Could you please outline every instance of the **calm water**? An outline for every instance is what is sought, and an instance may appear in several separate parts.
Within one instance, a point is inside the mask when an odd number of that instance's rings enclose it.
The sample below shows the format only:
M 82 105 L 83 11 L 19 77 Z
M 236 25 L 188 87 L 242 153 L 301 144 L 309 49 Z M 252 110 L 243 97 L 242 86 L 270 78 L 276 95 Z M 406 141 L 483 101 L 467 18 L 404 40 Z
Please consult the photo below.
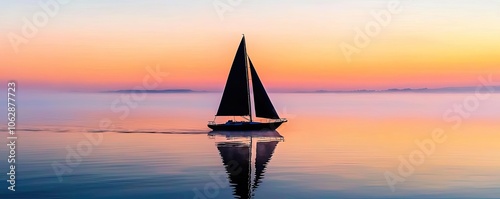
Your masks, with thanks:
M 409 93 L 391 94 L 298 94 L 270 93 L 271 97 L 280 115 L 290 120 L 277 130 L 281 136 L 255 135 L 251 138 L 242 135 L 230 137 L 222 135 L 208 135 L 207 121 L 212 119 L 220 98 L 220 93 L 168 94 L 148 94 L 144 101 L 133 102 L 128 114 L 123 114 L 124 103 L 112 108 L 113 101 L 120 99 L 121 94 L 74 93 L 22 93 L 18 94 L 18 162 L 16 192 L 7 191 L 7 175 L 3 175 L 0 198 L 234 198 L 250 196 L 254 198 L 500 198 L 500 94 L 491 95 L 489 99 L 470 104 L 464 115 L 450 112 L 445 119 L 442 115 L 474 94 L 413 94 Z M 447 139 L 441 143 L 433 143 L 434 149 L 425 155 L 415 142 L 431 140 L 434 129 L 441 129 Z M 6 145 L 0 151 L 0 170 L 8 173 Z M 392 192 L 384 175 L 387 171 L 400 177 Z M 401 174 L 398 170 L 401 164 L 400 156 L 414 171 Z M 66 172 L 57 177 L 53 164 Z M 6 122 L 2 122 L 2 134 L 6 137 Z M 412 162 L 405 161 L 414 153 Z M 5 114 L 1 114 L 1 121 L 6 121 Z M 81 158 L 75 158 L 74 154 L 80 154 Z M 1 101 L 5 105 L 3 93 Z M 95 139 L 93 145 L 89 137 Z M 460 125 L 453 127 L 460 120 Z

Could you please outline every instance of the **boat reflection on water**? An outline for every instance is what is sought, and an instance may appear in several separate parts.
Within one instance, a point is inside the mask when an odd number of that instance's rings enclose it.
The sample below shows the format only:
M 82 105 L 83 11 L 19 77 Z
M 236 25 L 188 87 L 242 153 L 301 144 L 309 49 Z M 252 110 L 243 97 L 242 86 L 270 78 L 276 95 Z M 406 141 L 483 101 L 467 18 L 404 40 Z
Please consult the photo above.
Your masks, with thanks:
M 208 133 L 209 137 L 216 140 L 216 145 L 219 152 L 224 166 L 228 175 L 228 179 L 233 189 L 233 194 L 235 198 L 248 199 L 253 197 L 255 191 L 262 182 L 266 168 L 271 159 L 275 149 L 279 142 L 284 142 L 284 137 L 280 135 L 277 131 L 249 131 L 241 132 L 213 131 Z M 253 169 L 252 160 L 255 161 Z

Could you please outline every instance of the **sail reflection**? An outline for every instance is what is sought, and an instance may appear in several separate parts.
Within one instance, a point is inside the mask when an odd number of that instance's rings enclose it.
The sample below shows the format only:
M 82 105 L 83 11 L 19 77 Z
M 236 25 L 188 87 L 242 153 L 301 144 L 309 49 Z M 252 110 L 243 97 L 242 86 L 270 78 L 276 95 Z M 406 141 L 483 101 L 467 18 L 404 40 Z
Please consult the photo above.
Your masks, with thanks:
M 284 137 L 282 136 L 276 131 L 234 132 L 213 131 L 208 134 L 211 138 L 216 139 L 223 138 L 223 141 L 216 141 L 216 145 L 221 157 L 223 165 L 225 168 L 228 175 L 228 179 L 230 184 L 233 189 L 233 194 L 235 198 L 246 199 L 252 198 L 256 189 L 257 189 L 262 182 L 268 164 L 271 159 L 275 149 L 277 147 L 278 143 L 284 141 Z M 252 160 L 254 160 L 254 166 L 252 169 Z

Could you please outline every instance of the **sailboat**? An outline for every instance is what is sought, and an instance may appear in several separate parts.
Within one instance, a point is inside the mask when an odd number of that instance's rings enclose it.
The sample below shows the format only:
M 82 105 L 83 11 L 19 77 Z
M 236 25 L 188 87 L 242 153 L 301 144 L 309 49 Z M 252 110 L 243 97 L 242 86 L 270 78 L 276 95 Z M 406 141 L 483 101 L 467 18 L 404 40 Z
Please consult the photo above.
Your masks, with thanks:
M 247 54 L 245 40 L 245 36 L 243 35 L 234 59 L 225 87 L 217 113 L 213 121 L 209 121 L 208 127 L 214 130 L 233 131 L 260 130 L 273 130 L 279 127 L 283 123 L 288 121 L 284 118 L 280 118 L 275 109 L 260 79 L 252 62 Z M 224 123 L 217 124 L 215 120 L 218 116 L 240 116 L 246 120 L 242 121 L 229 120 Z M 266 118 L 266 121 L 255 121 L 252 115 L 252 106 L 250 88 L 250 83 L 252 84 L 253 92 L 253 98 L 255 110 L 255 117 Z
M 249 132 L 247 131 L 237 135 L 218 132 L 213 132 L 209 133 L 209 136 L 223 136 L 232 141 L 227 141 L 217 142 L 216 145 L 227 173 L 229 182 L 233 190 L 233 194 L 235 198 L 244 199 L 249 199 L 254 198 L 256 190 L 262 182 L 268 165 L 279 142 L 283 142 L 284 138 L 276 131 L 253 131 Z M 254 159 L 254 168 L 252 163 Z

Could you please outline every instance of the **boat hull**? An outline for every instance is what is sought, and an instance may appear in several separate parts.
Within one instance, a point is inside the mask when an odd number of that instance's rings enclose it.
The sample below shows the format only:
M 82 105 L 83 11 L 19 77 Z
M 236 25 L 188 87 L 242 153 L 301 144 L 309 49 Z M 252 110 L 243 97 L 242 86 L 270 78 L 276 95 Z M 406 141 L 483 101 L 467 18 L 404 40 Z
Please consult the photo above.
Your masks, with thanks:
M 240 122 L 228 124 L 208 124 L 208 127 L 216 131 L 249 131 L 270 130 L 274 130 L 276 129 L 282 124 L 287 121 L 279 121 L 275 122 L 266 123 L 254 122 Z
M 260 130 L 258 131 L 212 131 L 207 134 L 210 136 L 220 136 L 228 138 L 244 138 L 248 137 L 263 138 L 268 138 L 269 140 L 273 139 L 280 140 L 284 139 L 284 138 L 280 133 L 275 130 Z

